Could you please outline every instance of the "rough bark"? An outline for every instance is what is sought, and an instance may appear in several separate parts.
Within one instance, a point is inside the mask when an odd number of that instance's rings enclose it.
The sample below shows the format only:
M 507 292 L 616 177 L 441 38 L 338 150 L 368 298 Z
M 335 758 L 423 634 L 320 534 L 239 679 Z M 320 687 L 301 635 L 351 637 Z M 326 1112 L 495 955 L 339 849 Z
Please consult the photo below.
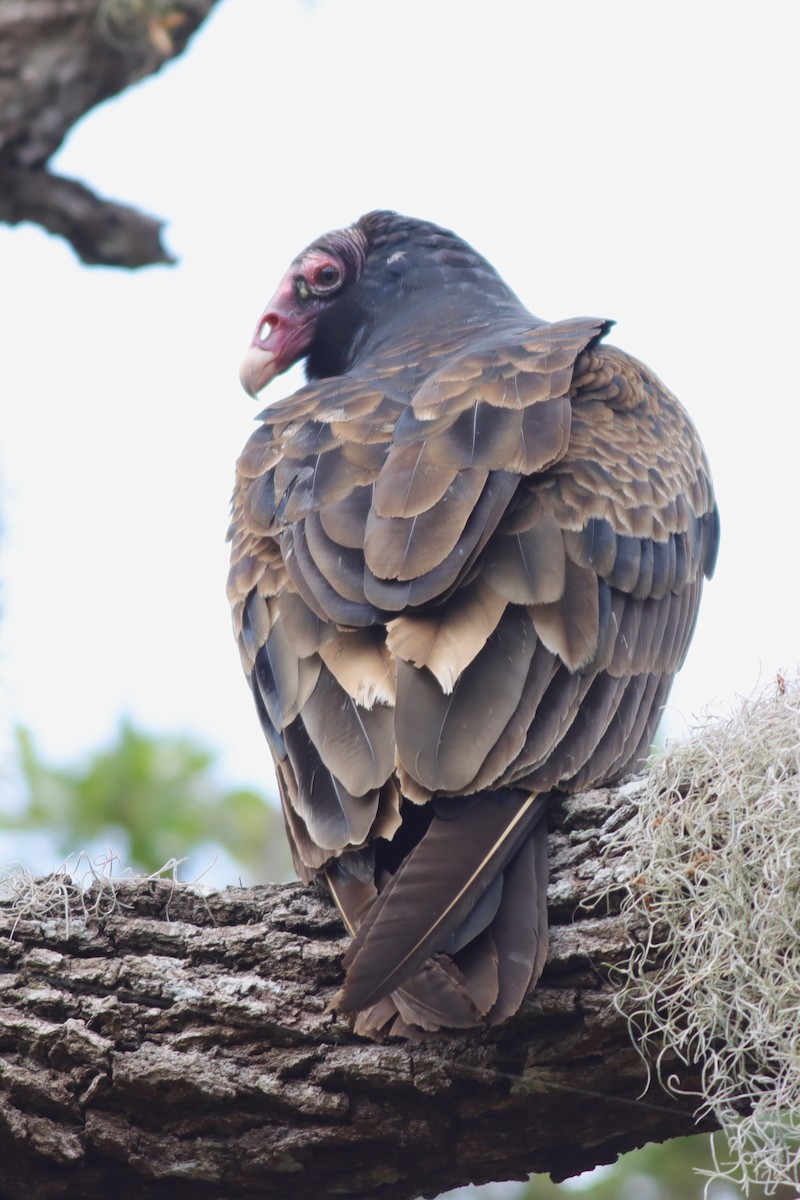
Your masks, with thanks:
M 0 220 L 11 225 L 30 220 L 69 240 L 83 263 L 130 267 L 174 261 L 161 242 L 161 222 L 130 208 L 101 199 L 83 185 L 48 173 L 46 165 L 74 124 L 91 108 L 159 69 L 184 50 L 189 39 L 214 6 L 217 0 L 4 0 L 0 6 Z
M 580 903 L 613 875 L 615 832 L 630 812 L 635 785 L 564 800 L 552 813 L 550 910 L 553 943 L 544 978 L 516 1018 L 497 1028 L 412 1043 L 363 1041 L 328 1007 L 341 981 L 340 957 L 345 943 L 338 915 L 322 892 L 290 884 L 212 893 L 162 880 L 96 886 L 85 896 L 63 887 L 63 912 L 36 918 L 7 911 L 0 961 L 0 1194 L 8 1198 L 73 1197 L 201 1198 L 338 1197 L 408 1200 L 468 1183 L 522 1177 L 534 1170 L 567 1177 L 641 1144 L 694 1131 L 691 1099 L 677 1100 L 654 1085 L 643 1098 L 647 1074 L 614 1001 L 608 965 L 628 957 L 631 933 L 611 903 L 598 913 Z M 697 1083 L 683 1068 L 684 1085 Z

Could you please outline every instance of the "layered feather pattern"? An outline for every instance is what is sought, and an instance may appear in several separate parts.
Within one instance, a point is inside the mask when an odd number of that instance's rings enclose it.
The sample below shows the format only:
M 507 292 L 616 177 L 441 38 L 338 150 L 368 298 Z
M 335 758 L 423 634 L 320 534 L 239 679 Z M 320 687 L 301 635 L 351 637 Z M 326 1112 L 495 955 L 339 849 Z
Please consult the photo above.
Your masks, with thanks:
M 275 760 L 288 835 L 301 876 L 325 875 L 352 939 L 339 1008 L 355 1013 L 358 1032 L 404 1035 L 506 1020 L 544 969 L 547 943 L 546 797 L 618 779 L 646 755 L 671 683 L 692 637 L 704 577 L 712 574 L 720 530 L 709 470 L 697 433 L 680 404 L 646 367 L 603 341 L 611 323 L 586 317 L 549 324 L 529 314 L 483 258 L 445 229 L 381 212 L 316 242 L 296 259 L 266 312 L 278 348 L 285 329 L 301 328 L 311 381 L 293 395 L 266 408 L 236 467 L 229 592 L 242 662 Z M 329 294 L 316 280 L 320 262 L 340 272 Z

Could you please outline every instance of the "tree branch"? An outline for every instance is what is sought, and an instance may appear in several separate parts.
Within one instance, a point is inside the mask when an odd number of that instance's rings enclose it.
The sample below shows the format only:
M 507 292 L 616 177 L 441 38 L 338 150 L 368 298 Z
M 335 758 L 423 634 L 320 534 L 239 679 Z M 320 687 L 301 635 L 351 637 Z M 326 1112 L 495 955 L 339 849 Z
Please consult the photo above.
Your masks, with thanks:
M 22 0 L 0 4 L 0 220 L 11 225 L 30 220 L 68 239 L 84 263 L 130 267 L 174 262 L 160 241 L 161 223 L 128 207 L 99 198 L 83 185 L 48 173 L 46 165 L 75 123 L 91 108 L 158 70 L 168 61 L 182 53 L 192 35 L 210 12 L 217 0 Z
M 130 208 L 100 198 L 79 182 L 50 174 L 46 171 L 10 168 L 0 171 L 0 221 L 13 225 L 26 221 L 35 223 L 70 242 L 81 261 L 88 265 L 101 265 L 131 268 L 157 264 L 172 264 L 176 261 L 164 248 L 161 241 L 162 222 Z
M 340 958 L 345 944 L 338 916 L 323 893 L 292 884 L 202 895 L 201 889 L 160 880 L 99 881 L 86 893 L 62 881 L 59 916 L 16 915 L 6 906 L 5 937 L 0 944 L 0 1192 L 10 1198 L 121 1196 L 187 1198 L 343 1197 L 409 1200 L 467 1183 L 522 1177 L 535 1170 L 567 1177 L 648 1141 L 693 1132 L 692 1103 L 653 1088 L 642 1098 L 647 1074 L 614 1001 L 608 965 L 628 959 L 631 932 L 617 911 L 591 912 L 580 904 L 623 864 L 612 858 L 620 829 L 631 816 L 639 783 L 593 792 L 555 804 L 551 819 L 551 952 L 542 982 L 512 1021 L 490 1030 L 411 1043 L 360 1040 L 328 1006 L 341 982 Z M 695 1086 L 698 1073 L 681 1068 L 683 1086 Z

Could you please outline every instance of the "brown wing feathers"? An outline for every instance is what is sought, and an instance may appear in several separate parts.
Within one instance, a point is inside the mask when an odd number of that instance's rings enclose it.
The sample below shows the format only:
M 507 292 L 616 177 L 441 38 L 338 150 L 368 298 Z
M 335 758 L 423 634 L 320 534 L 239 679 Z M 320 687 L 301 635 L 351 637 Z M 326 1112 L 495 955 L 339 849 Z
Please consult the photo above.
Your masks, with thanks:
M 545 797 L 552 789 L 579 789 L 622 775 L 646 753 L 671 681 L 691 637 L 704 574 L 712 572 L 719 529 L 707 465 L 695 432 L 677 402 L 645 367 L 599 341 L 609 323 L 583 319 L 547 325 L 528 316 L 483 261 L 471 256 L 482 290 L 458 318 L 456 294 L 441 290 L 451 309 L 440 325 L 409 311 L 344 372 L 312 383 L 265 411 L 237 466 L 229 589 L 240 650 L 277 767 L 287 829 L 298 869 L 306 879 L 323 870 L 352 938 L 340 1007 L 356 1013 L 356 1031 L 402 1033 L 505 1020 L 542 971 L 547 946 Z M 363 270 L 386 270 L 377 248 L 392 222 L 387 219 Z M 492 301 L 499 318 L 474 319 Z
M 345 956 L 347 976 L 339 1003 L 348 1012 L 377 1002 L 415 974 L 433 952 L 444 948 L 448 939 L 480 905 L 488 887 L 500 880 L 501 873 L 531 829 L 542 818 L 544 798 L 516 792 L 501 793 L 463 807 L 465 811 L 456 818 L 460 843 L 458 856 L 449 851 L 454 831 L 453 822 L 434 815 L 427 832 L 382 891 L 359 928 Z M 482 932 L 498 909 L 496 905 L 477 932 Z

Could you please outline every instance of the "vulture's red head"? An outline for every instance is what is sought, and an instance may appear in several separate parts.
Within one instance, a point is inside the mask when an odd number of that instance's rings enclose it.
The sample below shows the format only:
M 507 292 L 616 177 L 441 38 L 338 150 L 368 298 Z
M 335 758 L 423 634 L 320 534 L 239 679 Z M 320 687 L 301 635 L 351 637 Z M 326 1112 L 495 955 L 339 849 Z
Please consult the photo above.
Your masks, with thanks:
M 340 374 L 349 369 L 377 331 L 399 319 L 402 324 L 411 310 L 419 321 L 434 298 L 438 308 L 433 327 L 441 323 L 442 310 L 474 311 L 478 293 L 484 303 L 489 298 L 519 310 L 519 303 L 487 261 L 453 233 L 431 223 L 381 211 L 367 214 L 350 227 L 324 235 L 298 254 L 262 313 L 239 372 L 243 388 L 253 397 L 278 375 L 304 357 L 310 380 Z

